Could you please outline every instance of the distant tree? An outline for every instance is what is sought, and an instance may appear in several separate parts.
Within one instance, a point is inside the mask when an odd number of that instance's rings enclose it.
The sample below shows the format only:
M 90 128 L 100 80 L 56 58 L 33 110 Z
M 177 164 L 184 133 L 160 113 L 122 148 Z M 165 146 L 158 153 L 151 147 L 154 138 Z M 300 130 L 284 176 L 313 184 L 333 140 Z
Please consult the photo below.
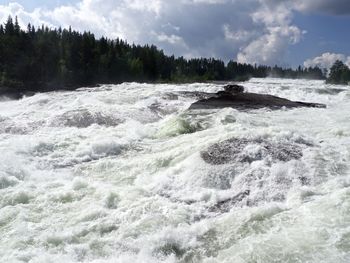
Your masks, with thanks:
M 14 27 L 13 20 L 11 16 L 9 16 L 5 24 L 5 33 L 11 36 L 12 35 L 13 35 L 15 30 Z
M 19 35 L 20 33 L 20 28 L 18 20 L 18 18 L 16 15 L 15 19 L 14 30 L 15 34 Z
M 330 69 L 329 78 L 328 76 L 327 83 L 336 84 L 348 84 L 350 81 L 350 71 L 349 67 L 345 65 L 342 61 L 338 60 L 337 60 Z

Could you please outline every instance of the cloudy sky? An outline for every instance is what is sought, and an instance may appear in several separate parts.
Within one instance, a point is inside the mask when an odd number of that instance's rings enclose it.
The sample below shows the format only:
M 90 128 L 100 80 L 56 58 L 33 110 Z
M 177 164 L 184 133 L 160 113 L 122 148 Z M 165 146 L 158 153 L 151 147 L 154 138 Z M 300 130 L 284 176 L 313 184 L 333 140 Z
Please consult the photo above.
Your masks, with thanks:
M 327 67 L 339 58 L 350 65 L 350 0 L 51 0 L 0 0 L 0 19 L 3 23 L 9 15 L 18 16 L 20 24 L 24 26 L 30 22 L 35 25 L 45 24 L 54 27 L 60 26 L 65 27 L 71 26 L 79 31 L 88 30 L 93 32 L 98 36 L 117 37 L 125 39 L 131 42 L 143 44 L 147 43 L 154 44 L 163 49 L 168 54 L 175 54 L 176 56 L 195 57 L 203 56 L 220 58 L 226 61 L 232 59 L 242 62 L 275 65 L 294 66 L 298 65 Z

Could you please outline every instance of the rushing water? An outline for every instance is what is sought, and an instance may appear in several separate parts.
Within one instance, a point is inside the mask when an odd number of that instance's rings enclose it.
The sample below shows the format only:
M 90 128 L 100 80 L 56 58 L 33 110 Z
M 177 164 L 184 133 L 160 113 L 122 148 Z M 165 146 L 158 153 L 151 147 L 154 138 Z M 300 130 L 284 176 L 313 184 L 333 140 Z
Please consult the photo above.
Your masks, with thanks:
M 198 91 L 215 92 L 221 89 L 222 85 L 208 84 L 174 85 L 125 84 L 105 86 L 71 92 L 60 92 L 40 94 L 17 101 L 0 101 L 0 262 L 29 262 L 33 263 L 68 262 L 238 262 L 350 262 L 350 91 L 345 87 L 328 86 L 320 81 L 265 79 L 253 79 L 244 84 L 248 91 L 271 94 L 290 99 L 328 104 L 328 109 L 306 108 L 272 111 L 266 109 L 242 112 L 233 109 L 186 111 L 196 99 L 182 91 Z M 243 162 L 236 158 L 229 163 L 215 164 L 205 162 L 202 155 L 211 145 L 233 138 L 247 142 L 241 147 L 244 154 L 252 158 L 250 162 Z M 302 158 L 276 160 L 259 149 L 259 139 L 272 144 L 299 145 L 302 152 Z

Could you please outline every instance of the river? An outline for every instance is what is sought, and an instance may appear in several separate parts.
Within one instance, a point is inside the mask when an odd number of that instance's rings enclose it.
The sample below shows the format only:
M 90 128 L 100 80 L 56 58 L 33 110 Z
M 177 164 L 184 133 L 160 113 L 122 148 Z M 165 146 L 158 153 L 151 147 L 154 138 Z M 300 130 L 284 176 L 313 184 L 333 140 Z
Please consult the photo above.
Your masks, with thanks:
M 44 93 L 14 101 L 1 98 L 0 107 L 0 262 L 61 263 L 90 262 L 98 263 L 121 262 L 232 262 L 236 263 L 273 262 L 350 262 L 350 91 L 349 87 L 327 85 L 320 81 L 269 79 L 253 79 L 243 84 L 247 91 L 275 95 L 292 100 L 326 103 L 327 109 L 313 108 L 239 111 L 229 108 L 217 110 L 187 110 L 196 99 L 186 91 L 218 92 L 223 86 L 218 84 L 200 84 L 180 85 L 127 83 L 119 85 L 104 85 L 94 88 L 83 88 L 76 91 Z M 207 163 L 202 155 L 210 146 L 232 138 L 246 142 L 239 154 L 249 157 L 250 162 L 237 158 L 227 163 Z M 280 145 L 297 146 L 301 153 L 298 159 L 277 160 L 258 144 L 262 140 L 274 146 L 277 152 Z

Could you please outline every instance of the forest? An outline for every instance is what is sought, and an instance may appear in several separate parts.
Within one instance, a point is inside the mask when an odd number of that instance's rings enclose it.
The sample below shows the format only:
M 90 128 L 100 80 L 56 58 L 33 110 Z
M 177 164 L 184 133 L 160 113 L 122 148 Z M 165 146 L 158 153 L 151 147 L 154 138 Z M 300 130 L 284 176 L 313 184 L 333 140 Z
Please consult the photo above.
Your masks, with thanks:
M 241 64 L 232 60 L 227 63 L 221 60 L 212 58 L 195 58 L 189 59 L 167 55 L 154 45 L 142 45 L 130 44 L 120 38 L 112 40 L 105 37 L 97 38 L 90 32 L 78 32 L 72 29 L 52 28 L 43 25 L 37 28 L 28 23 L 26 30 L 20 27 L 17 18 L 8 17 L 7 21 L 0 27 L 0 92 L 48 91 L 62 89 L 73 89 L 77 87 L 101 84 L 128 82 L 132 81 L 139 82 L 184 82 L 207 81 L 243 81 L 253 77 L 268 77 L 320 79 L 325 79 L 325 71 L 319 68 L 306 68 L 300 67 L 296 69 L 258 65 Z

